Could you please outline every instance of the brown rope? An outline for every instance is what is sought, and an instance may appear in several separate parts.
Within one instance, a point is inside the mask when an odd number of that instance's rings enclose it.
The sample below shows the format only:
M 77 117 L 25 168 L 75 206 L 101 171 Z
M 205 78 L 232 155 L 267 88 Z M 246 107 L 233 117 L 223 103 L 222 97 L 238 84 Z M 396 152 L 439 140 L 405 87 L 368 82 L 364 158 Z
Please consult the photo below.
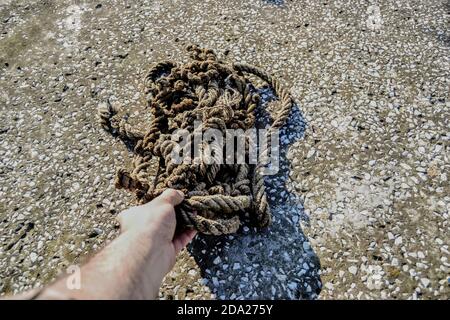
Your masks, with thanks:
M 188 46 L 192 61 L 185 64 L 179 64 L 171 61 L 161 62 L 150 69 L 145 78 L 145 94 L 146 102 L 153 118 L 144 133 L 128 124 L 126 116 L 108 102 L 100 106 L 98 115 L 103 128 L 135 144 L 131 173 L 122 168 L 117 171 L 116 187 L 127 189 L 135 193 L 140 204 L 148 202 L 168 188 L 173 188 L 183 191 L 187 197 L 177 208 L 177 219 L 180 226 L 197 229 L 201 233 L 216 235 L 236 232 L 243 218 L 250 217 L 257 227 L 264 227 L 271 223 L 271 215 L 264 184 L 264 177 L 261 173 L 262 163 L 256 165 L 240 164 L 209 164 L 201 158 L 190 164 L 177 164 L 172 161 L 171 154 L 176 144 L 171 138 L 171 134 L 177 129 L 189 129 L 191 142 L 195 134 L 202 134 L 205 130 L 213 128 L 221 131 L 224 139 L 226 128 L 246 130 L 255 126 L 255 110 L 260 99 L 248 74 L 258 77 L 271 86 L 278 98 L 279 106 L 267 135 L 269 141 L 270 134 L 284 124 L 292 107 L 292 100 L 288 91 L 283 88 L 280 82 L 258 68 L 245 64 L 226 64 L 218 60 L 213 51 L 195 46 Z M 159 157 L 158 171 L 154 180 L 147 171 L 152 157 Z M 194 127 L 194 120 L 201 121 L 202 125 L 200 129 Z M 220 153 L 224 150 L 214 150 Z

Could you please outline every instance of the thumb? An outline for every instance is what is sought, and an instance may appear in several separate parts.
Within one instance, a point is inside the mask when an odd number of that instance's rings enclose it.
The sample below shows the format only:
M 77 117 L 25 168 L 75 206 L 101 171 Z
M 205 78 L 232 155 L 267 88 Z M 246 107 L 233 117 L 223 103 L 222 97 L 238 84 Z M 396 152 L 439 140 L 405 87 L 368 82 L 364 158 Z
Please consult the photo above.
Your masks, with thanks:
M 181 191 L 173 189 L 166 189 L 157 199 L 164 202 L 171 204 L 173 206 L 175 206 L 181 203 L 184 199 L 184 195 Z

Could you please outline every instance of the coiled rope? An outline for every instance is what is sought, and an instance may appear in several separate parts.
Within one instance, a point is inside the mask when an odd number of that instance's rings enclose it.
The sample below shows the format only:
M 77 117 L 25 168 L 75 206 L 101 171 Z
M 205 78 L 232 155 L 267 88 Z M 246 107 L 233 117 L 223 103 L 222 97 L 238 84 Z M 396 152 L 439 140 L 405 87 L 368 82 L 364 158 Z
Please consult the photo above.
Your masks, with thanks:
M 225 129 L 241 129 L 246 130 L 255 126 L 255 112 L 260 98 L 255 89 L 251 76 L 259 78 L 271 86 L 277 98 L 277 110 L 267 134 L 267 142 L 273 132 L 283 126 L 290 112 L 293 103 L 289 93 L 278 81 L 262 70 L 247 64 L 226 64 L 218 59 L 212 50 L 189 46 L 187 49 L 192 59 L 189 63 L 181 64 L 171 61 L 160 62 L 151 68 L 145 76 L 145 95 L 147 107 L 152 115 L 152 120 L 144 132 L 130 125 L 122 111 L 108 103 L 101 104 L 98 111 L 100 123 L 104 128 L 122 139 L 134 143 L 134 155 L 131 172 L 121 168 L 117 171 L 116 187 L 126 189 L 135 193 L 139 203 L 147 203 L 169 187 L 183 191 L 186 196 L 184 201 L 176 208 L 177 218 L 177 226 L 197 229 L 201 233 L 215 235 L 233 233 L 237 231 L 243 219 L 249 218 L 256 227 L 265 227 L 271 223 L 271 215 L 264 184 L 264 177 L 261 170 L 265 165 L 261 162 L 255 165 L 243 164 L 222 164 L 206 162 L 202 157 L 190 163 L 175 163 L 172 158 L 172 152 L 177 144 L 170 137 L 177 129 L 185 129 L 189 131 L 189 142 L 195 134 L 201 134 L 209 129 L 216 129 L 221 131 L 225 139 Z M 159 157 L 157 174 L 154 179 L 148 171 L 153 157 Z M 201 128 L 194 128 L 194 121 L 201 121 Z M 268 153 L 268 147 L 262 153 Z

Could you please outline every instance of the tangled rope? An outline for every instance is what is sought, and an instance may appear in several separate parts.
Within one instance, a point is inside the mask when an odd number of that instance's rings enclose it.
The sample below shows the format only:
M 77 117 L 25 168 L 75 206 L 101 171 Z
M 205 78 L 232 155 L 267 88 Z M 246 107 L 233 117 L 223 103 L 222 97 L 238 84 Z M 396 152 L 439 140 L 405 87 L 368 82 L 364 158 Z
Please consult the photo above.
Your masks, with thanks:
M 260 161 L 257 165 L 241 164 L 209 164 L 203 158 L 197 159 L 189 164 L 173 162 L 172 156 L 176 143 L 170 137 L 178 128 L 190 131 L 188 141 L 193 141 L 194 134 L 201 134 L 210 128 L 220 130 L 225 137 L 225 129 L 241 129 L 246 130 L 255 126 L 255 111 L 260 98 L 255 89 L 251 77 L 259 78 L 271 86 L 276 94 L 278 107 L 272 123 L 267 133 L 268 138 L 274 130 L 283 126 L 291 110 L 292 102 L 289 92 L 284 89 L 278 81 L 265 72 L 253 66 L 239 63 L 233 64 L 226 64 L 218 60 L 213 50 L 201 49 L 196 46 L 187 47 L 193 61 L 182 65 L 171 61 L 160 62 L 150 69 L 145 78 L 145 92 L 146 102 L 152 116 L 151 122 L 144 132 L 128 124 L 127 119 L 119 109 L 108 102 L 101 105 L 98 111 L 100 123 L 105 129 L 134 145 L 134 158 L 132 162 L 132 170 L 118 169 L 116 179 L 116 187 L 134 191 L 140 204 L 148 202 L 168 188 L 182 190 L 186 196 L 184 201 L 176 208 L 178 226 L 197 229 L 201 233 L 217 235 L 237 232 L 242 220 L 248 218 L 258 227 L 265 227 L 271 223 L 271 215 L 264 184 L 264 177 L 260 170 L 265 166 Z M 158 157 L 158 169 L 154 180 L 148 171 L 153 157 Z M 201 129 L 193 127 L 196 120 L 201 122 Z M 246 158 L 249 153 L 246 147 Z

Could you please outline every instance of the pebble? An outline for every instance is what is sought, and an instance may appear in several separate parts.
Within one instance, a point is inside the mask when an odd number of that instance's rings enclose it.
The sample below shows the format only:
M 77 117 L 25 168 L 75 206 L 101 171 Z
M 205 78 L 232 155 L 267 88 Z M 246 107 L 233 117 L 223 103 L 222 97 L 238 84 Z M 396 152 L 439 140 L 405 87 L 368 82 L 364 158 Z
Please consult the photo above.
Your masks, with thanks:
M 293 290 L 297 290 L 298 285 L 296 284 L 298 283 L 293 282 L 289 282 L 288 285 L 289 289 Z
M 38 257 L 38 255 L 34 252 L 33 251 L 30 255 L 30 259 L 32 263 L 36 262 Z
M 192 269 L 188 271 L 188 274 L 191 276 L 196 276 L 197 275 L 197 271 L 193 269 Z
M 103 232 L 103 230 L 99 228 L 93 228 L 93 230 L 97 235 L 101 235 Z
M 420 280 L 421 282 L 424 287 L 428 287 L 430 283 L 430 280 L 426 278 L 421 278 Z
M 350 266 L 348 269 L 349 272 L 354 275 L 357 273 L 357 267 L 355 266 Z

